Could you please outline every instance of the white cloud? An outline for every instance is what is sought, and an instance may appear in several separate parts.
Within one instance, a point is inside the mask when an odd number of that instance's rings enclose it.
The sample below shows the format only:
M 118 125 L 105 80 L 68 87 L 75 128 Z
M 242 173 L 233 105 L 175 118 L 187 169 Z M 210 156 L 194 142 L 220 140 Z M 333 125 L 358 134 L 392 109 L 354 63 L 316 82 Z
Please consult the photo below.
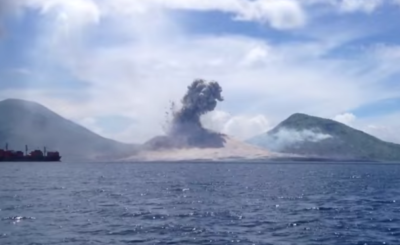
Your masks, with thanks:
M 312 130 L 303 130 L 299 131 L 291 129 L 282 128 L 272 136 L 270 135 L 262 135 L 252 140 L 252 142 L 258 145 L 265 147 L 270 150 L 275 151 L 279 151 L 286 148 L 294 145 L 301 142 L 319 142 L 326 139 L 332 138 L 332 136 L 328 134 L 324 134 L 311 129 Z
M 334 117 L 334 120 L 348 125 L 380 139 L 386 141 L 400 144 L 400 123 L 398 123 L 400 118 L 400 114 L 396 113 L 384 116 L 365 118 L 357 118 L 354 114 L 350 113 L 344 113 L 338 115 Z
M 265 65 L 269 62 L 271 62 L 277 57 L 273 57 L 273 56 L 270 51 L 270 47 L 266 45 L 262 46 L 256 46 L 247 53 L 244 58 L 242 62 L 243 65 L 246 66 L 250 67 L 261 66 Z
M 234 137 L 241 140 L 246 140 L 266 132 L 271 129 L 271 125 L 268 119 L 263 115 L 246 115 L 234 116 L 226 112 L 222 111 L 215 111 L 203 117 L 202 121 L 205 127 Z
M 356 116 L 354 114 L 350 113 L 345 113 L 337 115 L 333 118 L 333 119 L 341 123 L 351 126 L 354 122 L 356 120 Z
M 384 3 L 384 0 L 341 0 L 339 4 L 340 9 L 345 12 L 352 12 L 359 11 L 369 13 L 373 12 L 375 10 Z
M 271 128 L 269 122 L 264 115 L 257 115 L 252 117 L 242 116 L 238 116 L 231 118 L 224 127 L 223 132 L 229 135 L 233 135 L 239 139 L 244 140 L 249 139 L 260 134 L 265 133 Z
M 248 2 L 249 7 L 247 9 L 243 9 L 238 13 L 240 13 L 237 19 L 242 20 L 269 22 L 272 27 L 279 29 L 289 29 L 301 26 L 305 24 L 307 20 L 306 15 L 298 2 L 290 0 L 279 0 L 275 1 L 263 0 L 257 0 L 259 1 Z
M 251 1 L 245 0 L 200 0 L 137 0 L 133 1 L 121 0 L 115 0 L 111 5 L 115 8 L 113 9 L 124 8 L 124 12 L 127 12 L 126 8 L 130 10 L 131 13 L 136 11 L 142 13 L 149 11 L 153 11 L 155 8 L 159 8 L 183 10 L 208 11 L 220 11 L 234 14 L 236 20 L 247 21 L 253 21 L 263 23 L 268 23 L 273 27 L 279 29 L 289 29 L 303 26 L 306 22 L 306 15 L 298 2 L 294 0 L 276 0 L 272 1 L 268 0 L 255 0 Z
M 385 141 L 396 143 L 400 144 L 400 138 L 399 133 L 400 133 L 399 129 L 399 125 L 394 126 L 384 125 L 386 124 L 380 125 L 370 124 L 366 126 L 365 126 L 362 130 L 367 133 L 377 137 L 378 138 Z
M 374 13 L 378 10 L 383 6 L 398 7 L 400 4 L 400 0 L 298 0 L 304 7 L 317 5 L 322 6 L 329 7 L 343 14 L 351 14 L 357 12 L 368 14 Z
M 111 14 L 117 12 L 124 15 L 143 14 L 147 14 L 161 9 L 182 10 L 207 11 L 219 11 L 233 14 L 235 20 L 247 21 L 251 21 L 263 23 L 268 23 L 273 27 L 279 29 L 289 29 L 303 26 L 306 22 L 306 15 L 299 2 L 292 0 L 255 0 L 251 1 L 245 0 L 220 0 L 216 1 L 212 0 L 133 0 L 103 0 L 98 2 L 91 0 L 72 0 L 68 1 L 62 0 L 25 0 L 29 5 L 40 6 L 44 12 L 55 7 L 64 11 L 69 9 L 69 13 L 78 14 L 71 17 L 77 17 L 77 21 L 83 19 L 98 20 L 99 8 L 104 15 Z M 79 14 L 83 12 L 82 10 L 88 14 L 83 16 Z
M 385 141 L 396 143 L 400 144 L 400 114 L 398 112 L 390 114 L 372 117 L 361 119 L 360 117 L 357 121 L 357 128 L 363 131 L 379 138 Z
M 103 135 L 104 133 L 102 128 L 97 125 L 97 120 L 95 118 L 91 117 L 85 117 L 76 122 L 98 134 Z
M 27 0 L 27 5 L 33 7 L 39 8 L 42 14 L 55 14 L 60 21 L 71 22 L 71 27 L 75 27 L 81 25 L 96 23 L 99 21 L 101 13 L 98 5 L 94 2 L 90 0 L 67 0 L 69 1 L 61 0 Z
M 302 112 L 327 117 L 359 106 L 372 100 L 385 98 L 393 95 L 394 91 L 387 91 L 375 83 L 383 74 L 379 71 L 366 72 L 363 83 L 359 83 L 360 70 L 365 69 L 364 64 L 341 59 L 330 60 L 320 57 L 342 43 L 333 37 L 328 39 L 336 40 L 328 45 L 317 40 L 300 43 L 271 44 L 267 40 L 237 35 L 214 36 L 210 35 L 191 35 L 185 32 L 167 9 L 216 10 L 232 13 L 238 18 L 254 21 L 266 21 L 279 29 L 303 25 L 306 17 L 302 9 L 293 1 L 278 0 L 272 4 L 268 1 L 244 1 L 239 0 L 209 1 L 114 0 L 108 1 L 73 0 L 69 1 L 31 0 L 28 5 L 41 10 L 43 17 L 47 22 L 42 34 L 43 38 L 32 42 L 32 63 L 45 65 L 36 69 L 45 72 L 55 64 L 69 72 L 75 77 L 89 84 L 89 88 L 81 91 L 11 90 L 0 92 L 0 97 L 15 97 L 31 99 L 44 104 L 66 117 L 82 123 L 92 129 L 99 130 L 93 122 L 89 123 L 86 119 L 118 114 L 132 119 L 136 122 L 121 134 L 109 135 L 116 139 L 132 142 L 144 141 L 162 132 L 161 127 L 170 100 L 179 101 L 189 83 L 196 78 L 214 79 L 220 82 L 224 90 L 223 94 L 226 99 L 218 108 L 231 113 L 216 112 L 211 115 L 211 127 L 241 139 L 248 138 L 268 130 L 277 122 L 295 112 Z M 99 32 L 112 40 L 106 45 L 99 45 L 89 33 Z M 83 99 L 78 100 L 71 99 L 77 94 Z
M 339 11 L 340 12 L 345 14 L 349 13 L 358 12 L 370 13 L 374 11 L 380 7 L 382 5 L 386 3 L 391 3 L 394 1 L 398 1 L 396 0 L 305 0 L 301 1 L 304 5 L 309 6 L 318 5 L 327 6 Z
M 387 136 L 391 134 L 390 129 L 389 127 L 383 126 L 379 126 L 371 124 L 366 126 L 365 131 L 369 133 L 374 135 L 378 135 L 383 138 L 387 138 Z

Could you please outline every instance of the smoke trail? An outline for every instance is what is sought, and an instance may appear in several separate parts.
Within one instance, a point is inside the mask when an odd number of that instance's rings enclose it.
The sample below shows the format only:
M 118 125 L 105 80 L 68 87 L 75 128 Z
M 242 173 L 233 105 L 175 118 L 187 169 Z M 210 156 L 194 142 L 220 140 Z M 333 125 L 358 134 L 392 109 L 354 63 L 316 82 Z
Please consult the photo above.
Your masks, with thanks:
M 222 134 L 214 132 L 203 127 L 200 120 L 200 117 L 205 114 L 212 111 L 216 108 L 218 101 L 223 101 L 221 86 L 216 81 L 207 82 L 201 79 L 197 79 L 188 87 L 188 91 L 181 100 L 182 106 L 180 110 L 175 110 L 174 103 L 171 107 L 172 111 L 172 120 L 171 124 L 167 130 L 167 136 L 163 137 L 157 137 L 149 141 L 146 145 L 152 148 L 168 148 L 197 147 L 212 148 L 223 147 L 225 140 Z
M 315 129 L 309 129 L 299 130 L 288 128 L 282 128 L 272 134 L 268 134 L 258 137 L 249 140 L 249 142 L 266 148 L 270 150 L 280 152 L 285 151 L 291 147 L 303 143 L 307 142 L 316 143 L 324 140 L 333 138 L 331 135 L 322 133 Z
M 200 116 L 206 113 L 213 111 L 216 107 L 218 101 L 224 101 L 221 95 L 222 89 L 218 83 L 214 81 L 208 83 L 205 81 L 200 79 L 194 81 L 188 88 L 187 92 L 181 101 L 182 103 L 182 108 L 177 112 L 173 116 L 172 135 L 175 136 L 183 134 L 189 134 L 195 131 L 202 130 L 203 128 L 200 121 Z

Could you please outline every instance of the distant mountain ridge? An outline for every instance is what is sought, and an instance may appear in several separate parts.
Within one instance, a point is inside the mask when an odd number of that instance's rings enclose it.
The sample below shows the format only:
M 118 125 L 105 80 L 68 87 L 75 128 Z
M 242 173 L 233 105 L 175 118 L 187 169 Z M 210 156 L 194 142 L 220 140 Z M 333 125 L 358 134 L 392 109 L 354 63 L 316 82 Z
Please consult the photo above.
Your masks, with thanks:
M 311 156 L 322 157 L 356 159 L 377 160 L 400 161 L 400 145 L 383 141 L 366 133 L 333 120 L 311 116 L 304 114 L 297 113 L 292 115 L 267 133 L 260 135 L 248 140 L 249 143 L 284 153 L 290 153 Z
M 48 151 L 59 150 L 65 161 L 84 160 L 108 160 L 127 159 L 136 155 L 140 156 L 140 151 L 144 149 L 139 145 L 126 144 L 102 137 L 79 125 L 62 117 L 44 106 L 34 102 L 16 99 L 0 100 L 0 149 L 7 143 L 13 150 L 24 150 L 26 144 L 32 150 L 47 147 Z M 297 113 L 282 122 L 271 131 L 248 140 L 248 143 L 268 149 L 268 151 L 260 153 L 252 150 L 253 155 L 265 155 L 276 156 L 270 152 L 288 153 L 310 157 L 333 158 L 338 159 L 377 160 L 400 161 L 400 145 L 383 141 L 377 138 L 338 122 L 331 120 Z M 216 152 L 209 153 L 211 158 L 219 156 Z M 240 147 L 236 143 L 234 151 L 238 151 Z M 188 152 L 182 152 L 189 160 Z
M 41 149 L 45 146 L 50 150 L 59 150 L 63 159 L 80 160 L 87 160 L 99 158 L 106 158 L 121 157 L 132 154 L 136 149 L 136 145 L 125 144 L 100 136 L 77 124 L 64 118 L 45 107 L 35 102 L 17 99 L 7 99 L 0 102 L 0 148 L 3 148 L 7 142 L 12 149 L 19 150 L 24 150 L 27 144 L 32 151 L 35 148 Z

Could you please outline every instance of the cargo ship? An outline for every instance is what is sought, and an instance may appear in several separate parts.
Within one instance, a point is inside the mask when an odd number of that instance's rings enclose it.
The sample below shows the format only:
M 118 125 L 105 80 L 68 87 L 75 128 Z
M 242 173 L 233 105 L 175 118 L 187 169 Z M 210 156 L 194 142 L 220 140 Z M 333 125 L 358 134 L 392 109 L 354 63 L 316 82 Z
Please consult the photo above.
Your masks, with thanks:
M 25 146 L 25 153 L 21 151 L 16 151 L 10 150 L 8 149 L 8 145 L 7 143 L 4 151 L 4 149 L 0 149 L 0 162 L 58 162 L 62 159 L 58 151 L 52 152 L 47 152 L 46 148 L 45 146 L 43 151 L 39 150 L 35 150 L 31 152 L 28 155 L 28 146 Z

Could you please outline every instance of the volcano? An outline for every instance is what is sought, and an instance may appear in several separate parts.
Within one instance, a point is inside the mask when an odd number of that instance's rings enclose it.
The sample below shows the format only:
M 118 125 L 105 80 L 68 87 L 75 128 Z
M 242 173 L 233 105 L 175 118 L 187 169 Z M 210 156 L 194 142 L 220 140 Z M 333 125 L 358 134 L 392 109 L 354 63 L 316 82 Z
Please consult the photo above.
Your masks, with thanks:
M 189 86 L 187 92 L 181 100 L 181 108 L 177 111 L 173 105 L 171 108 L 171 114 L 172 118 L 171 122 L 167 127 L 166 135 L 155 137 L 144 144 L 144 149 L 154 151 L 168 149 L 199 148 L 223 148 L 226 140 L 226 136 L 220 133 L 209 130 L 203 127 L 200 120 L 200 117 L 205 114 L 212 111 L 216 108 L 218 102 L 223 101 L 221 86 L 216 81 L 207 82 L 201 79 L 197 79 Z
M 177 162 L 181 161 L 185 162 L 202 161 L 208 162 L 219 161 L 252 161 L 265 160 L 279 157 L 285 154 L 272 153 L 265 149 L 248 144 L 245 143 L 225 135 L 221 135 L 221 139 L 223 139 L 223 145 L 216 147 L 208 146 L 210 147 L 188 147 L 182 148 L 169 145 L 157 148 L 145 148 L 133 156 L 122 160 L 122 161 L 133 162 Z
M 219 83 L 214 81 L 208 82 L 199 78 L 191 84 L 181 101 L 181 108 L 177 111 L 173 105 L 171 111 L 172 118 L 171 123 L 168 125 L 166 134 L 152 138 L 142 146 L 142 150 L 135 155 L 122 160 L 127 161 L 221 161 L 265 159 L 275 155 L 260 147 L 254 146 L 234 139 L 224 134 L 204 128 L 200 120 L 201 116 L 214 110 L 219 102 L 223 102 L 222 92 L 222 88 Z

